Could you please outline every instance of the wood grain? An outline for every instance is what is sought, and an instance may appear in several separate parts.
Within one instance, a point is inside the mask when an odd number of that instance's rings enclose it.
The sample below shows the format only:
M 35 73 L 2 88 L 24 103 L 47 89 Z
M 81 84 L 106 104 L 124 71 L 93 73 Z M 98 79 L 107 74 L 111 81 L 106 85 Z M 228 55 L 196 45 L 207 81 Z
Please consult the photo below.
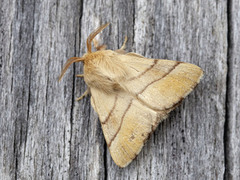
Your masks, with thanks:
M 42 1 L 29 0 L 21 1 L 12 1 L 2 0 L 0 8 L 0 119 L 0 179 L 225 179 L 240 179 L 240 144 L 239 115 L 240 99 L 239 90 L 240 86 L 239 75 L 240 63 L 239 56 L 240 40 L 240 16 L 239 11 L 240 5 L 238 0 L 186 1 L 159 1 L 155 0 L 145 1 L 140 0 L 128 1 L 124 0 L 116 1 L 111 0 L 93 1 L 56 0 Z M 170 59 L 192 63 L 201 67 L 204 71 L 205 76 L 198 86 L 168 118 L 155 131 L 139 155 L 128 167 L 121 169 L 116 166 L 111 158 L 104 139 L 99 121 L 90 104 L 89 97 L 78 102 L 74 100 L 87 90 L 82 78 L 75 78 L 75 74 L 81 74 L 82 70 L 81 63 L 71 66 L 59 84 L 57 80 L 64 62 L 70 57 L 83 55 L 86 51 L 86 39 L 92 30 L 108 21 L 112 24 L 100 34 L 100 42 L 106 44 L 111 50 L 120 48 L 124 40 L 124 36 L 128 35 L 127 50 L 135 52 L 150 58 L 160 59 Z
M 239 92 L 240 86 L 240 55 L 239 51 L 240 47 L 240 33 L 239 29 L 240 25 L 240 12 L 239 10 L 240 6 L 240 2 L 235 0 L 236 1 L 230 1 L 228 9 L 231 13 L 228 14 L 228 61 L 227 96 L 227 110 L 225 128 L 225 140 L 224 138 L 225 144 L 225 156 L 226 168 L 225 179 L 240 179 L 240 138 L 240 111 L 239 113 L 240 105 L 240 90 Z

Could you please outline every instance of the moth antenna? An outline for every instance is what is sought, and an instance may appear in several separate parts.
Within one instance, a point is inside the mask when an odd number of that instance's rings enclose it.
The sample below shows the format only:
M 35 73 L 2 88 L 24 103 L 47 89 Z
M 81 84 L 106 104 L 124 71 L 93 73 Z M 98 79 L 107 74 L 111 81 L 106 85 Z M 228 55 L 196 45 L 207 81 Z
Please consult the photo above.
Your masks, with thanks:
M 83 61 L 84 61 L 84 59 L 79 57 L 73 57 L 69 59 L 68 59 L 66 63 L 65 63 L 63 68 L 59 77 L 59 80 L 57 81 L 60 81 L 65 73 L 66 71 L 72 63 Z
M 87 41 L 87 52 L 89 53 L 93 52 L 91 50 L 92 45 L 91 47 L 91 43 L 95 36 L 98 34 L 110 24 L 111 23 L 107 23 L 107 24 L 101 26 L 95 30 L 88 36 Z

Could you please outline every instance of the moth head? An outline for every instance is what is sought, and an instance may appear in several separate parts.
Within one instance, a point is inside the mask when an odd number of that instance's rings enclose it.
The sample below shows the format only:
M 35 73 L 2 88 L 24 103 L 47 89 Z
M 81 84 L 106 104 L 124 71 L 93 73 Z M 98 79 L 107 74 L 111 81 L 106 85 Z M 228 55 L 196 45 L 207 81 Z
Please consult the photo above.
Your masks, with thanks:
M 65 63 L 63 68 L 59 77 L 59 81 L 61 80 L 66 71 L 72 63 L 83 61 L 85 60 L 84 56 L 87 54 L 88 54 L 92 53 L 91 48 L 92 48 L 91 44 L 96 35 L 98 34 L 110 24 L 111 23 L 108 23 L 99 27 L 90 34 L 87 39 L 87 53 L 82 57 L 73 57 L 67 60 L 67 62 Z

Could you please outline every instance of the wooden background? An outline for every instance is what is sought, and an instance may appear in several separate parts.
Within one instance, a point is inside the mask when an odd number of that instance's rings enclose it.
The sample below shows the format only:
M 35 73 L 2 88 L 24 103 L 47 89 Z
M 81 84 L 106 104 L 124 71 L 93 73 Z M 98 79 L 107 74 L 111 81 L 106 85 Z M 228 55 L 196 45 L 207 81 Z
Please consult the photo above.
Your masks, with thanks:
M 122 0 L 91 0 L 0 0 L 0 132 L 0 179 L 6 180 L 13 179 L 132 179 L 240 179 L 240 55 L 240 0 L 234 0 Z M 100 39 L 111 49 L 116 49 L 120 47 L 126 34 L 128 37 L 127 50 L 136 52 L 150 58 L 164 58 L 194 63 L 203 68 L 205 75 L 195 91 L 189 95 L 179 107 L 171 113 L 169 118 L 160 124 L 139 155 L 128 167 L 121 169 L 114 164 L 107 149 L 97 116 L 90 105 L 89 97 L 79 102 L 74 100 L 84 92 L 86 88 L 84 81 L 74 76 L 82 71 L 81 63 L 71 66 L 60 83 L 57 80 L 63 65 L 70 56 L 82 56 L 86 51 L 86 39 L 90 32 L 100 25 L 107 22 L 111 22 L 110 26 L 100 35 Z

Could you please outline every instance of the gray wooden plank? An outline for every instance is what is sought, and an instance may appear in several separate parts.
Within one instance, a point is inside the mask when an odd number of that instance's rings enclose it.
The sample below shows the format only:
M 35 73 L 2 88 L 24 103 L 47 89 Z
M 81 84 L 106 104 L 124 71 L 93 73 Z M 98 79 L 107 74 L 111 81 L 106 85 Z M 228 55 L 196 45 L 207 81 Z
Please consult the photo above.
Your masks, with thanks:
M 228 55 L 228 81 L 227 86 L 228 84 L 227 103 L 227 117 L 225 137 L 226 157 L 226 174 L 225 179 L 240 179 L 240 120 L 240 116 L 239 112 L 240 106 L 240 90 L 239 92 L 240 86 L 240 56 L 239 52 L 240 46 L 240 33 L 239 29 L 240 25 L 240 2 L 236 0 L 231 0 L 233 1 L 229 1 L 229 7 L 228 11 L 229 15 L 228 17 L 229 19 L 228 24 L 229 29 L 229 34 L 228 38 L 229 38 L 228 44 L 229 48 Z
M 3 160 L 2 168 L 9 170 L 4 172 L 3 177 L 7 179 L 16 178 L 19 176 L 20 158 L 24 153 L 26 146 L 28 124 L 29 117 L 30 89 L 29 85 L 31 73 L 31 63 L 33 39 L 33 5 L 30 1 L 27 1 L 23 4 L 14 2 L 10 4 L 6 1 L 4 1 L 3 12 L 3 21 L 8 21 L 5 33 L 2 38 L 7 38 L 9 44 L 3 44 L 4 48 L 3 62 L 1 77 L 3 90 L 1 94 L 1 102 L 3 102 L 1 109 L 3 113 L 1 115 L 1 121 L 3 136 L 2 148 L 1 149 Z
M 15 163 L 16 162 L 15 158 L 16 156 L 14 147 L 14 139 L 15 125 L 12 119 L 13 114 L 11 111 L 13 104 L 13 97 L 11 88 L 13 85 L 13 73 L 12 75 L 13 67 L 13 62 L 12 55 L 13 57 L 12 26 L 12 22 L 14 18 L 14 9 L 15 5 L 13 2 L 7 3 L 7 1 L 2 1 L 1 5 L 0 18 L 0 51 L 0 109 L 1 113 L 0 114 L 0 130 L 1 134 L 0 139 L 0 177 L 1 177 L 7 180 L 14 179 L 16 166 Z
M 30 86 L 29 123 L 28 138 L 26 142 L 26 149 L 24 154 L 21 158 L 21 166 L 19 169 L 21 179 L 28 177 L 40 179 L 68 179 L 69 175 L 71 151 L 71 113 L 73 86 L 73 78 L 65 79 L 64 82 L 58 83 L 57 79 L 64 62 L 68 57 L 73 55 L 76 51 L 74 47 L 77 41 L 79 24 L 80 8 L 80 3 L 73 1 L 57 1 L 45 1 L 35 2 L 34 31 L 34 40 L 32 60 L 32 72 Z
M 44 2 L 30 1 L 22 1 L 14 2 L 11 7 L 8 1 L 4 1 L 3 12 L 5 21 L 10 21 L 4 32 L 9 34 L 9 41 L 10 45 L 6 44 L 10 51 L 4 51 L 5 55 L 1 72 L 2 84 L 4 90 L 1 94 L 4 104 L 1 108 L 1 120 L 4 125 L 1 130 L 5 133 L 1 150 L 4 161 L 1 170 L 5 169 L 1 177 L 12 179 L 67 179 L 69 176 L 71 149 L 70 150 L 71 138 L 71 114 L 73 81 L 71 77 L 65 83 L 59 84 L 57 79 L 64 61 L 69 57 L 74 55 L 75 51 L 74 47 L 79 33 L 79 18 L 81 14 L 80 10 L 81 3 L 74 1 L 48 1 Z

